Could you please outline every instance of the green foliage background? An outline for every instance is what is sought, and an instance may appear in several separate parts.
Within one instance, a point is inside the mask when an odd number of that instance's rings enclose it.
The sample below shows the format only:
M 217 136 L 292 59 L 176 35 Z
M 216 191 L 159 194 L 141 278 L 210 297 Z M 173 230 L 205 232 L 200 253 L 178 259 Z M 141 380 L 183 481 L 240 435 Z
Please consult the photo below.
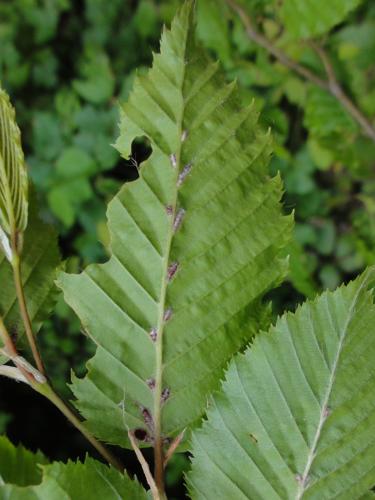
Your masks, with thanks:
M 136 177 L 136 167 L 121 160 L 111 145 L 117 136 L 118 102 L 128 97 L 137 67 L 140 73 L 151 61 L 151 49 L 157 49 L 161 25 L 169 22 L 181 2 L 172 0 L 110 0 L 13 0 L 0 3 L 0 79 L 15 105 L 30 174 L 43 207 L 44 218 L 58 227 L 67 270 L 77 271 L 88 263 L 106 259 L 104 245 L 109 240 L 105 225 L 105 206 L 125 180 Z M 375 262 L 375 144 L 363 135 L 358 125 L 331 95 L 302 79 L 269 56 L 265 50 L 249 40 L 240 19 L 220 0 L 199 0 L 198 5 L 198 35 L 215 59 L 221 59 L 229 81 L 237 77 L 245 105 L 255 98 L 263 126 L 272 128 L 275 140 L 275 153 L 271 166 L 272 173 L 281 172 L 285 187 L 284 206 L 287 213 L 295 209 L 296 225 L 293 242 L 289 250 L 291 267 L 289 282 L 272 294 L 276 312 L 294 308 L 296 304 L 326 288 L 332 289 Z M 367 116 L 375 116 L 375 6 L 372 0 L 331 2 L 333 11 L 314 23 L 308 8 L 321 2 L 323 11 L 327 2 L 259 0 L 241 0 L 241 4 L 260 30 L 291 57 L 324 79 L 324 67 L 306 38 L 318 37 L 324 44 L 340 83 Z M 40 334 L 42 349 L 54 381 L 61 391 L 65 391 L 71 365 L 79 376 L 92 349 L 81 334 L 79 323 L 61 299 L 55 317 L 44 326 Z M 136 144 L 134 148 L 134 163 L 142 160 L 147 152 L 146 144 Z M 170 473 L 170 482 L 177 481 L 184 462 L 177 463 Z M 12 418 L 3 411 L 0 415 L 0 426 L 3 431 Z

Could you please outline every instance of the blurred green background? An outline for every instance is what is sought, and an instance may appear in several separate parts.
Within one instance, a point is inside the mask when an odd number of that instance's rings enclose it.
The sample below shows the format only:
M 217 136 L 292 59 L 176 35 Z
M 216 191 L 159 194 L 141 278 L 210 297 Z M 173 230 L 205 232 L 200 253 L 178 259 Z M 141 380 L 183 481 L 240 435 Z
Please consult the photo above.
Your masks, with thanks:
M 92 261 L 105 261 L 107 236 L 105 221 L 106 204 L 124 182 L 137 176 L 135 163 L 143 160 L 148 148 L 142 143 L 134 144 L 133 157 L 136 162 L 121 160 L 111 145 L 117 136 L 118 104 L 128 97 L 136 71 L 143 72 L 152 61 L 152 50 L 157 50 L 162 23 L 169 24 L 181 1 L 167 0 L 1 0 L 0 5 L 0 79 L 15 105 L 30 174 L 40 199 L 43 217 L 58 227 L 62 252 L 69 269 L 78 270 Z M 237 78 L 244 104 L 255 98 L 263 126 L 272 128 L 275 141 L 275 152 L 270 167 L 270 173 L 280 172 L 285 184 L 284 206 L 286 212 L 295 211 L 296 225 L 293 242 L 289 249 L 291 270 L 288 282 L 270 294 L 276 314 L 327 288 L 334 288 L 357 274 L 364 266 L 375 263 L 375 142 L 364 135 L 360 127 L 333 96 L 297 75 L 248 38 L 240 18 L 227 7 L 225 0 L 198 0 L 198 36 L 215 59 L 220 59 L 229 80 Z M 375 115 L 375 3 L 371 0 L 342 0 L 340 8 L 336 2 L 300 0 L 301 11 L 291 9 L 293 0 L 239 0 L 256 28 L 273 44 L 321 78 L 326 78 L 323 64 L 309 40 L 314 40 L 323 46 L 341 85 L 360 110 L 371 120 Z M 63 459 L 84 455 L 87 445 L 55 411 L 23 387 L 1 380 L 0 391 L 0 431 L 33 449 L 40 447 L 50 458 Z M 48 369 L 57 388 L 69 399 L 68 381 L 71 367 L 79 376 L 94 349 L 80 332 L 79 322 L 60 298 L 54 317 L 43 327 L 39 338 Z M 172 497 L 182 498 L 182 473 L 188 461 L 180 455 L 172 464 L 167 477 Z M 126 455 L 130 468 L 138 469 L 131 455 Z

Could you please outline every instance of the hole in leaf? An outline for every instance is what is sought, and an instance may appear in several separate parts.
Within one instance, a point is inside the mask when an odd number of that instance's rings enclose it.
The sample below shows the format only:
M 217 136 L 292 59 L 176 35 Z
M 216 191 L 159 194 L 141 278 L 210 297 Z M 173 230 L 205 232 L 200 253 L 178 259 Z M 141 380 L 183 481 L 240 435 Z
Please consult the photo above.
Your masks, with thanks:
M 124 181 L 124 180 L 129 182 L 137 179 L 139 176 L 138 170 L 142 165 L 150 156 L 152 152 L 151 144 L 147 137 L 143 136 L 141 137 L 137 137 L 132 143 L 130 158 L 126 160 L 120 159 L 116 166 L 108 173 L 108 177 L 119 180 Z
M 139 429 L 135 429 L 134 434 L 134 435 L 138 441 L 145 441 L 148 436 L 148 435 L 147 431 L 141 428 L 137 428 Z

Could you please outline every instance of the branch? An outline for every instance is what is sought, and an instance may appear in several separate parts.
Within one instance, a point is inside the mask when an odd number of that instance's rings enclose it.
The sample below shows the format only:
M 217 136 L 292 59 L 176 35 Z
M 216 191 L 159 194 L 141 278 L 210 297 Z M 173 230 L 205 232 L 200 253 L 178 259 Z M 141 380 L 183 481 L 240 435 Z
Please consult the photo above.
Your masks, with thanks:
M 255 29 L 250 18 L 244 10 L 237 4 L 235 0 L 226 0 L 227 4 L 238 14 L 242 21 L 246 30 L 248 37 L 260 46 L 264 48 L 278 60 L 282 64 L 296 73 L 306 80 L 316 85 L 329 93 L 338 100 L 360 126 L 365 135 L 375 142 L 375 129 L 371 122 L 348 96 L 338 82 L 331 64 L 326 53 L 320 48 L 314 47 L 321 59 L 327 73 L 328 80 L 323 79 L 304 66 L 291 59 L 262 34 Z

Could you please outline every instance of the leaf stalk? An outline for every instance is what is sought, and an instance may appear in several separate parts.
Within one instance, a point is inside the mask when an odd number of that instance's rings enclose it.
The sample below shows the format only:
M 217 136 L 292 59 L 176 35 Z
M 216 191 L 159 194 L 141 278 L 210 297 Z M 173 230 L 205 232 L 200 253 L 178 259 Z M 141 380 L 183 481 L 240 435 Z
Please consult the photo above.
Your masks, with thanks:
M 27 308 L 21 273 L 21 261 L 15 235 L 13 235 L 11 240 L 13 257 L 11 263 L 13 271 L 14 280 L 19 307 L 27 338 L 37 369 L 45 376 L 45 370 L 38 347 L 37 346 L 32 328 L 30 316 Z

